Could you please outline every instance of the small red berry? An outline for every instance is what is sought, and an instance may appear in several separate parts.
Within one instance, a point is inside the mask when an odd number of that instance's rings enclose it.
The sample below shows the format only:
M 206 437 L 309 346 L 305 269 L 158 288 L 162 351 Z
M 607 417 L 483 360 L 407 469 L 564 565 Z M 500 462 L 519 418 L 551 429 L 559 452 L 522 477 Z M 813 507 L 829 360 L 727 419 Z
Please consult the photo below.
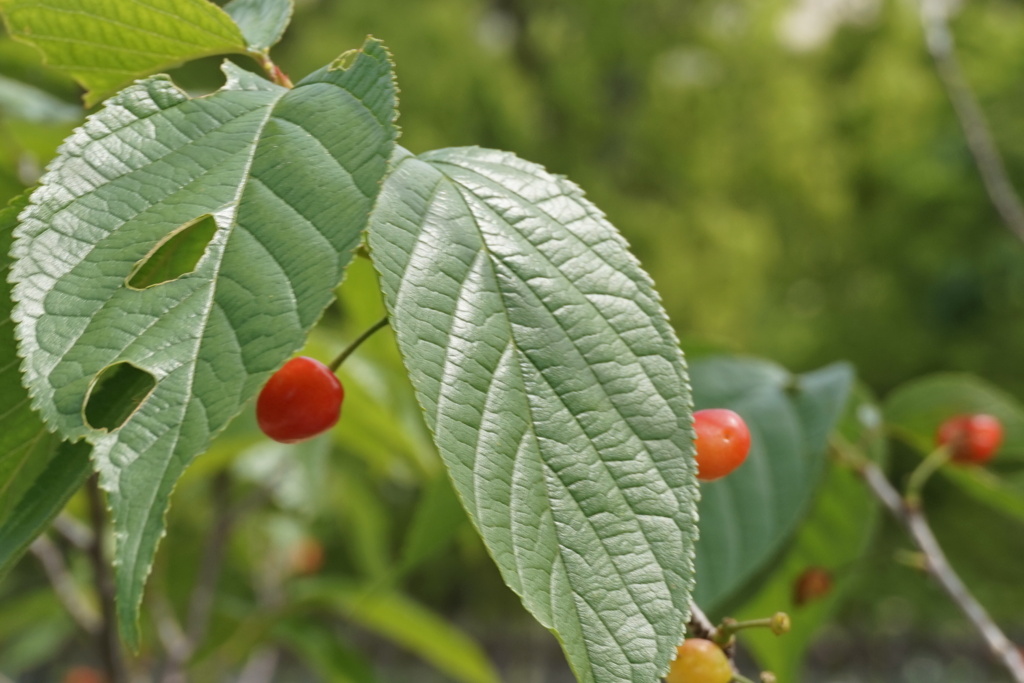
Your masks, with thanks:
M 665 679 L 666 683 L 729 683 L 733 678 L 733 670 L 728 659 L 720 647 L 711 641 L 698 638 L 690 638 L 677 648 L 677 654 Z
M 315 436 L 327 430 L 338 421 L 344 393 L 342 385 L 332 370 L 319 361 L 308 357 L 297 357 L 290 360 L 270 378 L 259 394 L 256 406 L 256 417 L 261 430 L 272 439 L 284 443 L 295 443 Z
M 107 679 L 105 675 L 97 669 L 87 666 L 74 666 L 66 671 L 63 678 L 63 683 L 106 683 Z
M 793 587 L 793 601 L 795 605 L 800 606 L 826 596 L 833 590 L 833 576 L 828 570 L 821 567 L 808 567 L 796 580 Z
M 317 539 L 310 537 L 303 537 L 294 544 L 290 550 L 289 561 L 291 572 L 296 575 L 309 575 L 318 573 L 324 564 L 324 549 L 322 545 Z
M 749 451 L 751 440 L 749 429 L 743 419 L 736 413 L 727 409 L 707 409 L 694 412 L 694 428 L 697 434 L 695 444 L 698 470 L 697 477 L 703 481 L 711 481 L 729 474 L 743 463 Z
M 953 461 L 962 463 L 983 464 L 994 456 L 1003 440 L 1003 430 L 1001 422 L 995 417 L 985 414 L 972 414 L 952 417 L 941 424 L 936 433 L 937 445 L 946 445 L 950 447 Z

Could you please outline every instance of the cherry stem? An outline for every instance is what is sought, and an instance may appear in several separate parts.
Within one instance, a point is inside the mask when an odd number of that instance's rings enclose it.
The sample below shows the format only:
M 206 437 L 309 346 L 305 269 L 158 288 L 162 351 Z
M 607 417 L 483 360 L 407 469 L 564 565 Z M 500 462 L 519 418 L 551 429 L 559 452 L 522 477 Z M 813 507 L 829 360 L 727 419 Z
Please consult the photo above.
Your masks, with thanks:
M 790 630 L 790 619 L 785 613 L 779 612 L 771 617 L 749 620 L 739 621 L 729 618 L 723 619 L 718 631 L 717 638 L 727 641 L 738 631 L 751 628 L 769 628 L 777 635 L 782 635 Z
M 342 351 L 328 366 L 333 372 L 337 371 L 345 360 L 363 343 L 379 330 L 388 325 L 388 319 L 385 315 L 384 317 L 365 331 Z
M 286 88 L 292 89 L 294 86 L 292 82 L 286 73 L 281 70 L 270 58 L 268 52 L 251 52 L 250 54 L 268 74 L 273 82 Z
M 904 500 L 909 507 L 919 508 L 921 503 L 921 493 L 926 483 L 934 473 L 951 459 L 953 451 L 947 446 L 941 446 L 930 453 L 911 474 L 908 479 L 904 496 Z

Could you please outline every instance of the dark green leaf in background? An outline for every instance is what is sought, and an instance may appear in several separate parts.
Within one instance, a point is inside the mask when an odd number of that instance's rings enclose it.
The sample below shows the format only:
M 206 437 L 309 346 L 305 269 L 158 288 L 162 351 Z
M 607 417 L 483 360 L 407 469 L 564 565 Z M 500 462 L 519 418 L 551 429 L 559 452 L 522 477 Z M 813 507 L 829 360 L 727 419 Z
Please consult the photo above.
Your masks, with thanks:
M 56 454 L 47 461 L 45 469 L 34 478 L 30 487 L 24 492 L 11 512 L 0 526 L 0 578 L 10 569 L 37 536 L 43 533 L 75 492 L 82 486 L 92 471 L 89 444 L 82 442 L 74 444 L 64 442 L 55 448 Z
M 4 76 L 0 76 L 0 114 L 10 117 L 43 124 L 76 122 L 83 116 L 81 107 L 66 102 L 36 87 Z
M 264 52 L 277 43 L 281 38 L 291 18 L 293 10 L 293 0 L 233 0 L 222 8 L 239 27 L 251 51 Z
M 44 4 L 35 0 L 0 0 L 0 7 L 8 32 L 17 39 L 35 46 L 42 52 L 48 65 L 68 73 L 86 88 L 85 105 L 92 106 L 122 86 L 144 75 L 204 56 L 245 52 L 246 46 L 241 31 L 226 13 L 208 0 L 49 0 Z
M 288 356 L 299 348 L 329 302 L 363 230 L 393 146 L 394 91 L 389 56 L 379 41 L 371 40 L 349 58 L 350 68 L 324 67 L 289 91 L 226 63 L 227 85 L 210 96 L 191 100 L 165 77 L 154 77 L 122 91 L 69 139 L 34 194 L 16 235 L 14 276 L 18 334 L 35 406 L 66 439 L 88 438 L 114 513 L 120 618 L 126 640 L 137 642 L 136 617 L 142 590 L 163 526 L 169 495 L 185 467 L 238 412 Z M 83 405 L 94 378 L 115 363 L 129 363 L 157 379 L 155 389 L 119 430 L 91 430 L 83 420 Z M 128 286 L 128 278 L 167 236 L 209 214 L 218 228 L 192 273 L 140 290 Z
M 879 517 L 880 507 L 857 474 L 845 466 L 831 463 L 815 501 L 780 563 L 758 587 L 755 597 L 733 616 L 740 620 L 762 618 L 782 610 L 791 617 L 791 631 L 778 637 L 766 629 L 749 629 L 743 632 L 743 641 L 751 649 L 761 668 L 772 671 L 780 681 L 799 683 L 802 664 L 806 661 L 807 650 L 820 630 L 834 613 L 856 576 L 857 562 L 865 553 Z M 853 394 L 844 416 L 837 428 L 846 447 L 856 449 L 860 456 L 872 459 L 884 467 L 886 440 L 880 410 L 864 389 L 858 389 Z M 796 593 L 797 583 L 808 571 L 821 571 L 832 579 L 831 589 L 824 595 L 800 598 Z
M 894 434 L 924 456 L 937 446 L 935 435 L 940 424 L 951 416 L 975 413 L 988 413 L 998 418 L 1004 427 L 1004 441 L 996 456 L 984 467 L 952 463 L 941 470 L 944 475 L 982 503 L 1019 520 L 1024 520 L 1024 406 L 1014 397 L 980 377 L 961 373 L 940 373 L 921 378 L 901 386 L 888 396 L 884 406 L 886 420 Z
M 460 629 L 418 603 L 399 593 L 370 584 L 354 584 L 340 580 L 319 578 L 294 581 L 289 597 L 301 608 L 315 607 L 336 615 L 386 639 L 417 655 L 458 683 L 498 683 L 499 677 L 479 646 Z
M 696 408 L 729 408 L 741 414 L 752 432 L 752 448 L 745 463 L 728 477 L 702 485 L 700 508 L 700 539 L 697 545 L 697 585 L 694 597 L 701 606 L 712 611 L 736 592 L 774 556 L 794 531 L 819 486 L 825 468 L 827 437 L 840 415 L 852 387 L 853 373 L 847 364 L 835 364 L 805 375 L 795 375 L 770 362 L 746 358 L 712 357 L 696 360 L 690 368 Z
M 87 445 L 59 446 L 60 439 L 48 431 L 31 407 L 28 393 L 22 385 L 11 313 L 11 287 L 7 281 L 9 260 L 8 253 L 17 216 L 27 203 L 27 196 L 22 196 L 0 212 L 0 335 L 0 576 L 10 569 L 36 536 L 43 532 L 73 493 L 81 486 L 90 471 Z
M 429 425 L 465 507 L 508 583 L 538 620 L 556 633 L 580 682 L 651 682 L 663 674 L 682 636 L 692 580 L 692 550 L 696 522 L 690 400 L 683 358 L 650 282 L 618 234 L 576 186 L 510 154 L 473 147 L 398 157 L 371 220 L 369 240 L 401 351 Z
M 937 445 L 935 437 L 939 425 L 951 416 L 974 413 L 988 413 L 998 418 L 1004 427 L 1004 441 L 998 456 L 1000 461 L 1011 460 L 1024 463 L 1024 406 L 1017 399 L 991 383 L 977 376 L 963 373 L 939 373 L 917 379 L 899 387 L 886 397 L 884 404 L 885 419 L 894 433 L 924 455 L 932 451 Z

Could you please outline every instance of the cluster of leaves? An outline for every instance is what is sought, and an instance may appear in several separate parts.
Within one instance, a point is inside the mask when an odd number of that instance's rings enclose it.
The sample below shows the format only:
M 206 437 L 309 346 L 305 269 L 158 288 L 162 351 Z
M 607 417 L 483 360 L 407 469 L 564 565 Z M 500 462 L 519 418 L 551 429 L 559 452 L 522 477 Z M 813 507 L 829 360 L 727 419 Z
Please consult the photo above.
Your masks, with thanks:
M 112 0 L 95 1 L 84 14 L 72 0 L 41 5 L 1 0 L 8 32 L 30 42 L 87 88 L 86 104 L 104 103 L 65 143 L 36 190 L 0 213 L 0 230 L 15 287 L 2 293 L 3 438 L 0 463 L 0 572 L 8 570 L 94 470 L 113 510 L 120 626 L 131 646 L 144 642 L 137 615 L 164 526 L 171 493 L 197 454 L 196 478 L 232 461 L 263 463 L 245 407 L 267 377 L 303 344 L 337 294 L 350 318 L 369 324 L 381 292 L 414 393 L 399 401 L 374 383 L 399 371 L 397 357 L 350 381 L 345 432 L 370 461 L 380 449 L 407 454 L 403 466 L 429 485 L 396 558 L 381 547 L 382 504 L 350 484 L 346 514 L 366 522 L 355 524 L 361 580 L 296 582 L 285 615 L 275 608 L 230 630 L 218 647 L 251 649 L 255 632 L 286 644 L 320 669 L 368 681 L 358 656 L 327 654 L 323 636 L 300 618 L 306 608 L 328 610 L 401 643 L 459 681 L 487 683 L 497 677 L 472 643 L 390 585 L 449 543 L 459 500 L 509 586 L 540 623 L 554 631 L 580 681 L 652 681 L 664 672 L 685 625 L 691 595 L 710 610 L 722 609 L 770 577 L 747 610 L 784 609 L 794 575 L 807 565 L 841 567 L 858 558 L 872 527 L 866 493 L 824 457 L 839 416 L 841 435 L 881 456 L 881 426 L 870 400 L 851 396 L 852 370 L 842 363 L 798 377 L 769 362 L 728 357 L 697 358 L 687 371 L 656 294 L 616 231 L 574 185 L 508 153 L 463 147 L 415 155 L 397 146 L 396 101 L 391 61 L 382 43 L 372 40 L 291 85 L 268 58 L 292 12 L 285 0 L 234 0 L 222 10 L 204 0 L 156 0 L 130 8 Z M 745 417 L 755 437 L 749 464 L 731 477 L 704 487 L 698 511 L 688 428 L 691 407 L 730 407 Z M 126 82 L 180 62 L 214 54 L 248 55 L 270 75 L 269 80 L 226 61 L 224 86 L 213 94 L 191 98 L 164 75 Z M 751 643 L 768 666 L 790 672 L 835 598 L 813 608 L 787 645 Z M 921 407 L 939 393 L 911 387 L 891 400 L 892 420 L 916 439 L 942 417 Z M 1015 510 L 1021 498 L 1006 481 L 962 472 L 964 485 Z M 449 489 L 409 420 L 420 410 L 455 486 Z M 376 273 L 351 258 L 365 235 Z M 861 523 L 840 520 L 851 507 L 865 510 Z M 984 387 L 965 401 L 988 403 L 993 391 Z M 317 476 L 301 476 L 293 486 L 315 488 Z M 1018 410 L 1008 403 L 1000 409 L 1012 425 Z M 325 465 L 310 445 L 309 461 Z M 156 583 L 171 579 L 157 566 Z

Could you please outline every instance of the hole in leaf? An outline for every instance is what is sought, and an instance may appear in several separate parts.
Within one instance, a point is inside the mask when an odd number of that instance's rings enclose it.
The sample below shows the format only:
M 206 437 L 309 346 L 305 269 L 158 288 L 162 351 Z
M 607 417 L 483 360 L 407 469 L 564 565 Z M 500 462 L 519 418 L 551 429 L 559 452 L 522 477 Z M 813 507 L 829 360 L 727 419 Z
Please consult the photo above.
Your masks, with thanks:
M 127 362 L 120 362 L 103 369 L 92 383 L 86 398 L 84 409 L 85 422 L 92 429 L 112 431 L 122 426 L 141 405 L 155 388 L 156 380 L 152 374 Z
M 178 228 L 165 238 L 145 257 L 134 266 L 126 281 L 130 288 L 140 290 L 174 280 L 194 271 L 198 263 L 217 230 L 217 225 L 212 215 L 204 215 Z
M 362 51 L 361 49 L 353 49 L 348 51 L 347 51 L 334 60 L 329 67 L 329 71 L 338 71 L 336 70 L 347 71 L 353 65 Z

